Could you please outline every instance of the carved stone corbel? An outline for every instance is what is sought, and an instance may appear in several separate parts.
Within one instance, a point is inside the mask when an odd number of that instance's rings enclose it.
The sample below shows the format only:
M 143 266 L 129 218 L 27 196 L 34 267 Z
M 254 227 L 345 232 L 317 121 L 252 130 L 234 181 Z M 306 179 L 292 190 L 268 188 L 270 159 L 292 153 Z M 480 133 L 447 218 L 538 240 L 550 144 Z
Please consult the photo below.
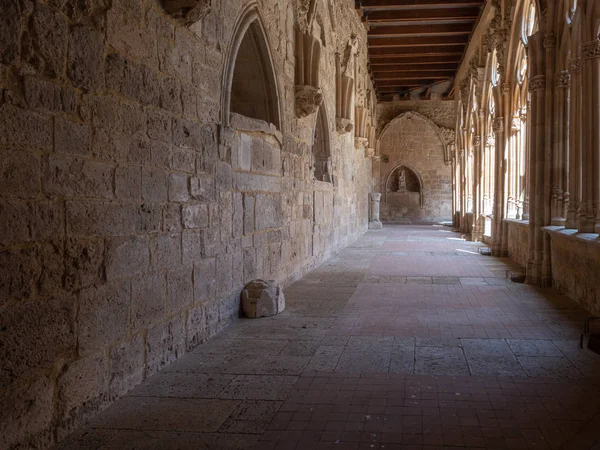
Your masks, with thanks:
M 317 112 L 323 101 L 323 95 L 319 85 L 319 70 L 321 49 L 321 45 L 319 41 L 311 35 L 305 34 L 298 28 L 296 31 L 296 65 L 295 76 L 296 80 L 295 93 L 295 100 L 296 104 L 295 113 L 298 118 L 303 118 Z
M 167 13 L 180 23 L 186 26 L 189 26 L 199 21 L 209 13 L 211 9 L 211 4 L 212 0 L 163 0 L 163 7 Z

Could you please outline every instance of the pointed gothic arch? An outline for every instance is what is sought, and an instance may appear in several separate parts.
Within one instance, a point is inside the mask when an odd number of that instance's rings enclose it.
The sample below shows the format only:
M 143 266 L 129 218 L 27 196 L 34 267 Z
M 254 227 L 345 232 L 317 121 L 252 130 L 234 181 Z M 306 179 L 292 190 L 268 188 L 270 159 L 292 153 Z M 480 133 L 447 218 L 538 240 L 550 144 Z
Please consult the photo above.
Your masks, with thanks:
M 222 116 L 221 121 L 225 127 L 229 127 L 230 113 L 235 113 L 274 124 L 277 129 L 281 129 L 281 112 L 280 97 L 274 64 L 265 29 L 256 4 L 252 3 L 242 11 L 236 23 L 224 67 L 221 107 Z

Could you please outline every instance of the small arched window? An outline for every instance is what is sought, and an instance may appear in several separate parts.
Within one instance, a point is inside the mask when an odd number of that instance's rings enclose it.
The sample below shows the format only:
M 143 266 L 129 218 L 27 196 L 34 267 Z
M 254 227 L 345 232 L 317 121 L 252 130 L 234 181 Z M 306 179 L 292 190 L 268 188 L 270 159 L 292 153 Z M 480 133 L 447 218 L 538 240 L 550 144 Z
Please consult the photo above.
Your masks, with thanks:
M 527 45 L 529 37 L 534 34 L 537 30 L 537 15 L 536 11 L 535 0 L 532 0 L 525 8 L 526 13 L 523 17 L 522 30 L 522 42 Z
M 274 124 L 278 129 L 280 126 L 276 82 L 264 33 L 257 19 L 249 25 L 237 51 L 231 84 L 230 103 L 230 111 L 242 115 Z

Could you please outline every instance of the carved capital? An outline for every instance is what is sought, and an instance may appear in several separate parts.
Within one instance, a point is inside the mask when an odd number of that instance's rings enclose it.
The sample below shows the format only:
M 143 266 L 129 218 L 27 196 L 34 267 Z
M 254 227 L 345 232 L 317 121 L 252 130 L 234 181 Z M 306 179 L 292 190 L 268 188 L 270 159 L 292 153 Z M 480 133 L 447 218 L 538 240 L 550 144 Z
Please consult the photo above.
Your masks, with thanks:
M 494 132 L 497 133 L 503 133 L 504 131 L 504 118 L 502 117 L 498 117 L 493 120 L 493 124 L 492 127 Z
M 356 150 L 364 149 L 366 148 L 368 143 L 368 139 L 363 137 L 355 137 L 354 140 L 354 145 Z
M 338 133 L 342 134 L 351 132 L 354 128 L 352 123 L 349 119 L 343 118 L 336 118 L 336 129 Z
M 521 117 L 513 117 L 511 124 L 511 131 L 514 133 L 520 131 L 521 125 L 522 120 Z
M 559 72 L 556 75 L 556 87 L 561 88 L 565 88 L 569 86 L 570 82 L 570 75 L 568 71 L 564 70 Z
M 375 151 L 375 149 L 373 148 L 365 148 L 365 158 L 374 157 Z
M 472 140 L 473 146 L 479 146 L 481 143 L 481 139 L 479 135 L 474 135 Z
M 297 85 L 295 88 L 295 113 L 298 118 L 303 118 L 314 113 L 316 113 L 323 102 L 323 95 L 321 89 L 316 87 L 303 85 Z
M 546 79 L 545 75 L 541 74 L 543 75 L 537 75 L 531 78 L 529 82 L 529 90 L 532 92 L 545 89 L 546 87 Z
M 591 59 L 600 58 L 600 39 L 597 39 L 587 42 L 582 45 L 582 55 L 584 59 Z
M 579 58 L 571 58 L 569 62 L 569 71 L 571 74 L 575 74 L 580 73 L 581 69 L 581 59 Z
M 211 0 L 163 0 L 163 6 L 166 12 L 183 25 L 188 26 L 199 21 L 211 11 Z

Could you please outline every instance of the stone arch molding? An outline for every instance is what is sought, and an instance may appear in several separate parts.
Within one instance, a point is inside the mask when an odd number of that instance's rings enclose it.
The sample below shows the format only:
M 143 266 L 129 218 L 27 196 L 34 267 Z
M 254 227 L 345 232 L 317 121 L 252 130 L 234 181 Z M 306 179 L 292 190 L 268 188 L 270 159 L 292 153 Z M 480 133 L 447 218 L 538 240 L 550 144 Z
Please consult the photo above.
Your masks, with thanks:
M 221 91 L 221 122 L 223 127 L 227 129 L 230 125 L 231 99 L 231 92 L 234 73 L 239 50 L 242 42 L 250 28 L 255 24 L 260 35 L 260 43 L 261 57 L 267 79 L 267 83 L 272 87 L 273 91 L 271 94 L 270 105 L 272 112 L 273 118 L 272 122 L 279 131 L 282 127 L 282 114 L 283 108 L 281 102 L 281 97 L 275 69 L 273 55 L 270 48 L 269 41 L 265 26 L 257 4 L 256 2 L 251 2 L 242 10 L 237 19 L 234 28 L 233 36 L 227 49 L 225 63 L 223 67 Z
M 417 177 L 419 184 L 419 200 L 420 208 L 423 209 L 424 207 L 424 186 L 422 177 L 420 173 L 412 166 L 408 164 L 402 162 L 395 165 L 386 175 L 383 185 L 384 197 L 385 195 L 384 201 L 387 202 L 387 188 L 390 182 L 390 179 L 395 172 L 401 167 L 404 167 L 408 169 Z
M 398 123 L 409 118 L 414 117 L 419 119 L 425 121 L 436 134 L 440 141 L 440 143 L 443 153 L 444 161 L 446 164 L 450 164 L 452 160 L 452 154 L 455 143 L 455 130 L 448 128 L 438 126 L 430 119 L 423 115 L 413 111 L 409 111 L 400 114 L 384 126 L 380 134 L 379 141 L 381 142 L 386 133 L 389 130 Z

